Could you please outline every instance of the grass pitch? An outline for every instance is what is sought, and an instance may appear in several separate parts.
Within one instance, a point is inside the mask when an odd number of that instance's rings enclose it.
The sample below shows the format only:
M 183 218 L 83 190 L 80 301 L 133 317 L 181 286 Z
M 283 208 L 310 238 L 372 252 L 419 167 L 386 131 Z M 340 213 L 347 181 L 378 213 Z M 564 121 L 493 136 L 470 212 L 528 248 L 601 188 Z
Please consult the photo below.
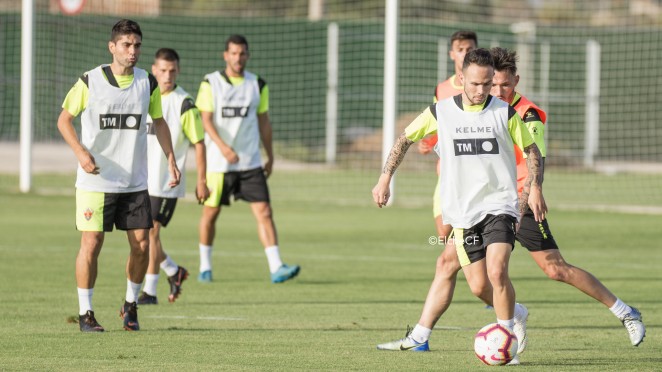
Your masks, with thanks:
M 368 205 L 347 206 L 324 199 L 296 203 L 279 197 L 287 191 L 279 188 L 280 177 L 273 180 L 274 208 L 283 261 L 303 265 L 298 279 L 278 285 L 270 284 L 265 256 L 257 239 L 254 222 L 247 204 L 238 203 L 222 212 L 214 254 L 214 283 L 204 285 L 196 281 L 198 261 L 197 230 L 200 206 L 188 201 L 179 202 L 172 224 L 161 233 L 165 249 L 179 263 L 192 272 L 177 303 L 167 303 L 168 286 L 163 273 L 159 287 L 160 305 L 139 307 L 140 332 L 125 332 L 118 314 L 126 288 L 124 270 L 128 249 L 125 233 L 117 231 L 106 235 L 93 302 L 98 321 L 108 330 L 103 334 L 81 334 L 77 325 L 66 321 L 78 313 L 74 265 L 80 237 L 74 226 L 73 176 L 47 176 L 49 186 L 72 187 L 67 193 L 19 195 L 5 186 L 17 184 L 17 177 L 0 176 L 0 274 L 0 312 L 0 370 L 225 370 L 229 371 L 342 370 L 464 370 L 485 368 L 473 354 L 473 334 L 496 317 L 472 296 L 460 275 L 454 301 L 431 335 L 429 354 L 376 351 L 376 344 L 403 337 L 406 326 L 417 322 L 441 246 L 429 246 L 428 237 L 435 234 L 429 207 L 393 207 L 382 210 Z M 607 371 L 652 371 L 662 369 L 662 335 L 662 252 L 659 248 L 659 216 L 558 211 L 553 207 L 548 219 L 566 260 L 593 273 L 620 298 L 642 310 L 648 333 L 644 343 L 637 348 L 631 346 L 624 327 L 604 306 L 569 286 L 548 280 L 521 246 L 516 248 L 511 263 L 511 274 L 519 301 L 529 306 L 529 345 L 519 370 Z

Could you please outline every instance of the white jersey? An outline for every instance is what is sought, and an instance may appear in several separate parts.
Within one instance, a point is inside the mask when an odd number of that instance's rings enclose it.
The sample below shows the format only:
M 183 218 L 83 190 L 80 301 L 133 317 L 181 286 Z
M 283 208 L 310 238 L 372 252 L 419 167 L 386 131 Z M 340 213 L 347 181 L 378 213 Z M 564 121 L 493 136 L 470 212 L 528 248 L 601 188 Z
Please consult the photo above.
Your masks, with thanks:
M 453 97 L 440 101 L 435 105 L 438 130 L 438 143 L 435 149 L 440 157 L 440 186 L 441 206 L 444 222 L 458 228 L 472 228 L 490 214 L 494 215 L 505 214 L 519 218 L 516 178 L 516 165 L 513 140 L 510 134 L 508 125 L 509 117 L 509 104 L 490 96 L 483 110 L 479 112 L 468 112 L 461 109 Z
M 257 110 L 260 103 L 260 90 L 257 75 L 244 71 L 244 82 L 236 86 L 232 85 L 227 78 L 217 71 L 204 77 L 210 83 L 214 106 L 213 120 L 215 128 L 222 140 L 235 151 L 239 159 L 238 163 L 230 164 L 222 154 L 220 150 L 207 134 L 205 137 L 205 142 L 207 150 L 207 171 L 212 172 L 245 171 L 261 167 L 260 140 L 257 115 Z
M 176 85 L 176 88 L 161 98 L 163 116 L 169 127 L 176 163 L 181 172 L 180 184 L 172 189 L 168 184 L 171 178 L 168 166 L 168 162 L 156 136 L 151 117 L 148 117 L 148 162 L 149 166 L 148 189 L 149 195 L 166 198 L 180 198 L 185 196 L 186 184 L 185 164 L 189 147 L 191 143 L 182 128 L 181 117 L 187 109 L 194 108 L 191 96 L 182 88 Z
M 87 72 L 89 93 L 87 106 L 81 115 L 81 143 L 92 155 L 99 170 L 99 175 L 86 173 L 79 164 L 77 174 L 76 187 L 88 191 L 115 193 L 124 193 L 140 191 L 147 189 L 147 131 L 146 120 L 149 108 L 151 91 L 148 75 L 144 70 L 135 67 L 133 81 L 127 88 L 119 88 L 110 84 L 103 74 L 103 65 Z

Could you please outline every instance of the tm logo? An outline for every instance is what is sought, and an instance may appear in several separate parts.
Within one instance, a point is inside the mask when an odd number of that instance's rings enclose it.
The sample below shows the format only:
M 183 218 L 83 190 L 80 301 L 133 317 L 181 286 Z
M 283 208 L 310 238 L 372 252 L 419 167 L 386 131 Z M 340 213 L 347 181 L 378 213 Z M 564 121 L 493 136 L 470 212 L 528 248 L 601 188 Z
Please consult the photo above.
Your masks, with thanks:
M 101 114 L 99 117 L 100 130 L 104 130 L 108 129 L 135 130 L 139 130 L 142 116 L 141 114 Z
M 222 107 L 221 110 L 222 117 L 227 118 L 241 117 L 245 117 L 248 115 L 248 111 L 249 107 L 229 107 L 225 106 L 227 107 Z
M 468 155 L 499 154 L 499 148 L 498 143 L 496 138 L 480 138 L 476 139 L 457 139 L 453 140 L 455 156 Z

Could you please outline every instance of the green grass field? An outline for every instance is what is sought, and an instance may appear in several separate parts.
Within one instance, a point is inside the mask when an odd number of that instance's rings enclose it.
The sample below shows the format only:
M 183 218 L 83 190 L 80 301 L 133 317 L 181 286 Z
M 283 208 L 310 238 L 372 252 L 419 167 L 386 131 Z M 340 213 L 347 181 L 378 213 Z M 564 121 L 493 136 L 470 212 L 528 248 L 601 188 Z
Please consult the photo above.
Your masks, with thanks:
M 429 353 L 378 352 L 374 345 L 402 337 L 408 324 L 415 325 L 434 271 L 434 261 L 441 247 L 428 245 L 428 237 L 434 233 L 429 207 L 394 207 L 381 210 L 366 203 L 353 207 L 322 196 L 298 203 L 280 196 L 297 191 L 284 188 L 300 175 L 275 176 L 271 186 L 283 260 L 303 265 L 298 279 L 275 286 L 269 282 L 266 260 L 258 241 L 248 205 L 239 203 L 224 211 L 219 222 L 219 235 L 214 253 L 215 282 L 203 286 L 194 279 L 198 272 L 197 229 L 200 207 L 186 200 L 180 203 L 171 225 L 162 234 L 165 248 L 178 263 L 190 269 L 192 276 L 184 285 L 182 297 L 174 304 L 167 303 L 167 283 L 162 276 L 158 294 L 162 304 L 139 308 L 141 332 L 124 332 L 118 313 L 126 288 L 124 268 L 128 250 L 125 233 L 108 233 L 100 259 L 100 270 L 93 301 L 97 318 L 107 331 L 103 334 L 80 334 L 77 325 L 66 321 L 78 311 L 74 267 L 80 236 L 74 226 L 73 176 L 38 176 L 35 182 L 42 192 L 25 195 L 15 192 L 17 177 L 0 175 L 0 274 L 0 313 L 0 370 L 224 370 L 228 371 L 343 370 L 443 370 L 454 371 L 486 368 L 473 356 L 473 334 L 496 317 L 471 295 L 463 277 L 459 278 L 454 303 L 433 331 Z M 618 296 L 642 311 L 649 335 L 638 349 L 631 346 L 625 329 L 606 308 L 568 285 L 549 281 L 520 246 L 515 250 L 510 267 L 518 299 L 529 307 L 529 345 L 519 370 L 601 371 L 652 371 L 662 369 L 662 252 L 659 248 L 659 216 L 555 210 L 552 204 L 549 220 L 566 260 L 595 274 Z M 370 201 L 370 184 L 365 190 L 358 186 L 355 191 Z M 64 194 L 45 190 L 68 190 Z M 327 190 L 332 197 L 340 191 Z

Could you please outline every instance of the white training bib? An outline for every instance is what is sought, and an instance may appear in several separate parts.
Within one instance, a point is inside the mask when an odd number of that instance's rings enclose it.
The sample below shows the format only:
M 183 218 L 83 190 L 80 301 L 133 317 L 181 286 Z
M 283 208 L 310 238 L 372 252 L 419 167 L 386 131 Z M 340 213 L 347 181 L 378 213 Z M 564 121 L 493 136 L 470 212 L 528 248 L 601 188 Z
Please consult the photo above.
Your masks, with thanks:
M 183 131 L 181 120 L 181 116 L 183 112 L 182 108 L 185 100 L 192 97 L 182 88 L 178 86 L 176 88 L 161 98 L 163 116 L 169 127 L 175 157 L 178 168 L 181 172 L 181 176 L 179 185 L 173 188 L 168 185 L 171 178 L 169 171 L 167 159 L 162 148 L 159 143 L 155 133 L 151 117 L 148 117 L 148 126 L 149 130 L 147 138 L 148 142 L 148 162 L 149 166 L 148 189 L 150 196 L 154 196 L 166 198 L 180 198 L 185 196 L 186 184 L 186 177 L 185 166 L 188 150 L 191 143 Z
M 204 76 L 211 85 L 214 107 L 214 127 L 223 141 L 233 148 L 239 159 L 237 163 L 231 164 L 225 159 L 217 145 L 213 142 L 209 136 L 205 134 L 205 142 L 207 150 L 207 171 L 212 172 L 244 171 L 257 168 L 262 166 L 260 150 L 260 139 L 257 115 L 257 109 L 260 103 L 260 93 L 257 75 L 244 71 L 244 81 L 236 86 L 232 85 L 219 71 Z
M 453 97 L 440 101 L 435 105 L 438 130 L 438 143 L 435 149 L 440 157 L 440 187 L 441 205 L 444 222 L 458 228 L 471 228 L 488 215 L 506 214 L 519 218 L 516 182 L 516 168 L 514 144 L 508 129 L 509 110 L 507 103 L 491 96 L 481 112 L 468 112 L 461 109 Z
M 150 82 L 147 74 L 143 69 L 135 68 L 133 81 L 127 88 L 119 88 L 110 84 L 103 74 L 103 65 L 87 72 L 89 93 L 87 106 L 81 115 L 81 143 L 91 153 L 99 170 L 99 175 L 88 174 L 78 165 L 76 187 L 87 191 L 119 193 L 140 191 L 147 189 L 147 145 L 146 141 L 147 131 L 146 122 L 150 101 Z

